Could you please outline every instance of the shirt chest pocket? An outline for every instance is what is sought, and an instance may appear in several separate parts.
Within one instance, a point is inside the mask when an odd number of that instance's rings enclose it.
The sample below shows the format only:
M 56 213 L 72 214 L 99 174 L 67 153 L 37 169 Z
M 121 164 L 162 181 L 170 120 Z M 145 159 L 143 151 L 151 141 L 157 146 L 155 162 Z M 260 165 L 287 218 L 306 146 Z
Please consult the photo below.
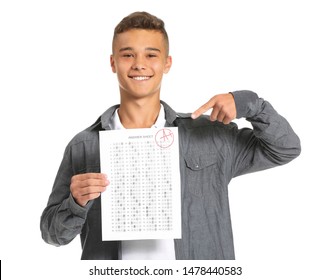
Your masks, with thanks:
M 184 157 L 186 166 L 185 171 L 185 181 L 186 187 L 191 194 L 201 197 L 206 194 L 210 194 L 213 191 L 216 184 L 215 180 L 216 178 L 217 165 L 218 159 L 216 153 L 210 154 L 203 154 L 198 156 L 192 155 L 188 155 Z

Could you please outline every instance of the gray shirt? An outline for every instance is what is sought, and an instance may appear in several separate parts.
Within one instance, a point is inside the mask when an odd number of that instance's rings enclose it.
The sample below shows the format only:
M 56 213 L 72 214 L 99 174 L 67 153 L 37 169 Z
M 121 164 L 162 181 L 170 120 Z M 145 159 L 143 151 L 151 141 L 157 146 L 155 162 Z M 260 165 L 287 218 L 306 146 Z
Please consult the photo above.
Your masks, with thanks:
M 235 122 L 227 125 L 209 120 L 208 116 L 203 116 L 195 120 L 191 119 L 189 114 L 179 114 L 173 111 L 166 103 L 162 102 L 165 110 L 166 126 L 177 126 L 179 131 L 180 163 L 182 210 L 182 239 L 175 239 L 175 249 L 176 259 L 235 259 L 228 195 L 228 185 L 232 178 L 248 173 L 258 171 L 288 163 L 300 154 L 300 141 L 287 121 L 274 110 L 270 103 L 257 96 L 254 92 L 248 91 L 233 91 L 237 112 L 237 118 L 245 117 L 252 125 L 254 129 L 244 128 L 239 130 Z M 73 175 L 89 172 L 100 172 L 100 165 L 98 132 L 109 128 L 110 121 L 119 104 L 108 109 L 93 125 L 76 135 L 67 146 L 46 207 L 42 214 L 40 226 L 43 238 L 46 242 L 57 246 L 67 244 L 80 234 L 82 249 L 82 259 L 120 259 L 120 241 L 102 241 L 101 234 L 101 214 L 99 198 L 89 202 L 85 207 L 80 207 L 74 200 L 70 193 L 70 182 Z

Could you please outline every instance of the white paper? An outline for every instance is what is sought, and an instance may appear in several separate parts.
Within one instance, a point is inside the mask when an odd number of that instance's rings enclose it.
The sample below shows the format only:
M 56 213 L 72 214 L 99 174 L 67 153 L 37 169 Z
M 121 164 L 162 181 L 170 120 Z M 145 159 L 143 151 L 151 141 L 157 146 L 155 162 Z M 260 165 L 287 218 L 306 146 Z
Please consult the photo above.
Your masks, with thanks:
M 100 131 L 100 148 L 101 172 L 107 174 L 110 183 L 107 189 L 101 196 L 102 226 L 102 240 L 106 241 L 113 240 L 128 240 L 181 238 L 181 195 L 179 161 L 179 152 L 178 129 L 175 127 L 165 128 L 132 129 Z

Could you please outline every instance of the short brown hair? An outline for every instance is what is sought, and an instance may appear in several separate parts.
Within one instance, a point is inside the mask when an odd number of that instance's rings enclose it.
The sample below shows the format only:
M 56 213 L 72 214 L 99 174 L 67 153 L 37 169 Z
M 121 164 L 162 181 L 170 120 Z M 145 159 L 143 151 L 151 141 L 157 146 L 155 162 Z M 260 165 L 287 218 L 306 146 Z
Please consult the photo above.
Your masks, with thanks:
M 167 33 L 165 29 L 165 25 L 163 21 L 155 16 L 150 14 L 146 12 L 134 12 L 129 15 L 121 20 L 121 22 L 114 28 L 113 42 L 118 34 L 128 31 L 132 29 L 139 29 L 152 30 L 159 31 L 163 36 L 165 41 L 167 56 L 169 52 L 169 41 Z

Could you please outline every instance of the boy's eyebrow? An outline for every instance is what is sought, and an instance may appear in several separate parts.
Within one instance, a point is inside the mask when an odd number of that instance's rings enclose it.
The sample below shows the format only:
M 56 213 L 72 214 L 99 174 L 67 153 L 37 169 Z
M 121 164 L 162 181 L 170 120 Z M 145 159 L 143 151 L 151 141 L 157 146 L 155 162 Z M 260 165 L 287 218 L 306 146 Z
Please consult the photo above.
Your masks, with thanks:
M 161 50 L 157 48 L 150 47 L 146 47 L 148 48 L 145 48 L 145 50 L 150 51 L 154 51 L 161 52 Z M 122 47 L 119 51 L 119 52 L 126 51 L 133 51 L 133 48 L 131 47 L 124 47 L 123 49 Z
M 160 49 L 149 47 L 150 48 L 146 48 L 146 50 L 153 51 L 161 52 Z
M 118 51 L 120 52 L 130 50 L 128 51 L 132 51 L 134 49 L 130 47 L 124 47 L 126 48 L 122 48 Z

